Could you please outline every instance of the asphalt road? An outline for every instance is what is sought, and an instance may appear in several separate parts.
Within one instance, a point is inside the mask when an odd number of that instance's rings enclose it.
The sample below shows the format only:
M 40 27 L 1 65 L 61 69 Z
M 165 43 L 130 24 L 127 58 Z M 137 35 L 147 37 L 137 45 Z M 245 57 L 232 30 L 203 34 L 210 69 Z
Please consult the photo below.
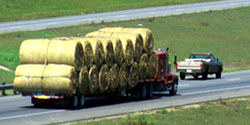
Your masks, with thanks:
M 79 15 L 73 16 L 61 17 L 42 19 L 32 20 L 22 21 L 12 22 L 0 23 L 0 34 L 3 33 L 22 31 L 33 30 L 37 30 L 50 28 L 61 27 L 76 25 L 83 24 L 100 23 L 104 21 L 105 22 L 117 21 L 128 20 L 155 17 L 184 14 L 200 12 L 208 11 L 213 10 L 219 10 L 228 9 L 246 6 L 250 6 L 250 0 L 233 0 L 227 1 L 229 0 L 225 1 L 210 2 L 202 3 L 198 3 L 179 5 L 168 6 L 156 7 L 137 9 L 135 9 L 120 11 L 109 12 L 93 14 Z
M 236 72 L 224 73 L 223 74 L 221 79 L 215 79 L 215 76 L 211 76 L 206 80 L 199 79 L 195 80 L 189 76 L 187 80 L 183 80 L 179 82 L 179 88 L 178 95 L 174 96 L 169 96 L 168 92 L 158 93 L 154 94 L 156 95 L 154 99 L 146 100 L 142 101 L 127 99 L 122 98 L 109 101 L 101 97 L 99 98 L 94 98 L 87 100 L 85 108 L 76 110 L 69 110 L 57 107 L 53 107 L 35 108 L 30 102 L 30 98 L 22 97 L 19 94 L 18 96 L 2 97 L 0 99 L 0 125 L 10 125 L 15 124 L 24 125 L 45 124 L 78 120 L 98 118 L 109 116 L 115 116 L 119 114 L 129 113 L 141 111 L 146 110 L 163 108 L 165 107 L 178 106 L 208 101 L 229 98 L 235 97 L 250 96 L 250 70 L 245 71 L 240 71 Z

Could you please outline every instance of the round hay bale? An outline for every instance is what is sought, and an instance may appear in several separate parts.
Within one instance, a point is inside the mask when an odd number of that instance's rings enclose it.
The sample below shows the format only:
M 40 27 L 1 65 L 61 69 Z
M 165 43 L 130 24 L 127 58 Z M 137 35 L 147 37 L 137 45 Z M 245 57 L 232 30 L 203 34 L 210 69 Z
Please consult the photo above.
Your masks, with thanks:
M 120 38 L 121 42 L 122 42 L 123 52 L 123 56 L 124 62 L 125 62 L 127 66 L 129 66 L 133 63 L 134 59 L 134 57 L 133 44 L 131 40 L 126 38 Z
M 119 89 L 121 89 L 122 90 L 126 88 L 128 83 L 128 69 L 125 63 L 123 63 L 120 68 L 119 71 L 119 84 L 120 82 Z
M 113 32 L 112 34 L 112 38 L 113 37 L 125 38 L 131 40 L 133 44 L 134 55 L 135 61 L 138 61 L 138 63 L 143 52 L 143 42 L 142 37 L 141 35 L 137 33 L 123 32 Z
M 91 32 L 86 35 L 87 38 L 88 36 L 88 38 L 100 36 L 105 37 L 111 37 L 112 36 L 112 32 L 105 32 L 97 31 L 93 31 L 95 32 Z
M 95 37 L 99 37 L 104 38 L 108 40 L 112 40 L 111 41 L 113 45 L 114 55 L 115 64 L 116 63 L 120 66 L 122 64 L 123 60 L 123 53 L 122 49 L 123 49 L 121 40 L 119 38 L 115 37 L 110 37 L 111 35 L 110 33 L 106 33 L 106 34 L 103 32 L 93 32 L 86 35 L 86 36 L 90 38 Z
M 65 40 L 56 40 L 50 39 L 52 40 L 46 39 L 33 39 L 31 40 L 27 40 L 23 41 L 20 47 L 20 63 L 23 64 L 48 64 L 46 63 L 53 64 L 65 64 L 73 66 L 78 70 L 81 68 L 83 60 L 83 54 L 82 47 L 81 43 L 75 41 Z
M 121 31 L 126 32 L 133 32 L 138 33 L 142 36 L 143 42 L 143 50 L 149 55 L 151 55 L 153 51 L 154 45 L 154 40 L 152 31 L 146 28 L 125 28 Z
M 98 69 L 96 65 L 94 65 L 90 68 L 89 73 L 89 85 L 90 91 L 91 93 L 95 93 L 98 89 L 99 87 L 98 83 L 99 79 L 99 74 Z
M 99 31 L 106 32 L 122 32 L 124 28 L 122 27 L 107 27 L 105 28 L 99 29 Z
M 102 92 L 106 92 L 109 88 L 109 84 L 110 86 L 109 81 L 109 70 L 107 65 L 105 63 L 100 70 L 99 75 L 99 87 L 101 91 Z
M 89 43 L 91 42 L 87 40 L 89 39 L 79 37 L 71 37 L 71 39 L 77 41 L 81 43 L 83 47 L 84 63 L 89 69 L 93 64 L 94 62 L 94 55 L 91 43 Z
M 78 82 L 78 75 L 76 70 L 74 67 L 66 65 L 57 65 L 51 64 L 46 66 L 44 65 L 36 65 L 29 64 L 25 65 L 20 65 L 16 68 L 14 84 L 16 90 L 23 92 L 36 92 L 34 91 L 43 92 L 52 92 L 62 94 L 74 94 L 76 91 L 77 86 Z M 58 80 L 58 84 L 56 81 L 54 80 Z
M 139 72 L 140 76 L 139 74 L 139 79 L 145 79 L 148 75 L 149 70 L 148 65 L 148 60 L 149 62 L 148 56 L 145 52 L 141 57 L 140 59 L 139 66 Z
M 85 65 L 84 64 L 81 70 L 80 71 L 79 75 L 79 79 L 78 92 L 79 90 L 80 94 L 84 94 L 88 92 L 89 90 L 89 79 L 88 74 L 89 76 L 88 67 Z
M 76 67 L 76 68 L 79 72 L 82 67 L 84 58 L 83 57 L 83 48 L 81 43 L 73 40 L 68 40 L 64 41 L 60 40 L 52 40 L 50 44 L 49 43 L 48 52 L 48 56 L 47 58 L 49 63 L 58 64 L 67 64 Z
M 119 85 L 119 69 L 117 64 L 112 64 L 114 65 L 110 68 L 109 75 L 110 90 L 113 91 L 117 89 L 118 89 Z
M 149 68 L 149 77 L 152 78 L 158 73 L 158 59 L 156 54 L 154 52 L 149 58 L 148 66 Z
M 131 88 L 137 85 L 139 81 L 139 67 L 137 62 L 132 62 L 134 63 L 130 66 L 128 78 L 128 84 L 130 88 Z
M 103 37 L 92 37 L 91 39 L 98 41 L 102 41 L 101 42 L 103 45 L 105 58 L 105 62 L 108 67 L 111 67 L 113 65 L 114 59 L 114 51 L 112 41 L 110 39 Z
M 95 65 L 99 68 L 102 66 L 105 59 L 104 49 L 103 46 L 102 41 L 99 40 L 94 38 L 86 38 L 89 42 L 90 40 L 91 45 L 93 50 L 94 60 Z

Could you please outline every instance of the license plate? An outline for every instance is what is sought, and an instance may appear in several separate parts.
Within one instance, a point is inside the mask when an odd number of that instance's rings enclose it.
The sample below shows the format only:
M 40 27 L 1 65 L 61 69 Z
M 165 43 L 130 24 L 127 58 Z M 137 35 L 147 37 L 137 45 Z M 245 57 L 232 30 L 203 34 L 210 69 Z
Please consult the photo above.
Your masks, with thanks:
M 192 70 L 191 69 L 187 69 L 186 72 L 188 73 L 192 73 Z

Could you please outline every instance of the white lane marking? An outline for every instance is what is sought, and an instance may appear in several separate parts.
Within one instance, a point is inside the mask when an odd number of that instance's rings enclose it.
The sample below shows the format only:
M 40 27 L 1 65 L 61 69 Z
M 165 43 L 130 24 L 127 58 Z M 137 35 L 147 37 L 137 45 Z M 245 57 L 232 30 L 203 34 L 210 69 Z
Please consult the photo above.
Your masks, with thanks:
M 213 90 L 203 91 L 190 93 L 184 94 L 180 94 L 183 95 L 188 95 L 201 94 L 214 92 L 225 91 L 238 89 L 249 88 L 250 88 L 250 86 L 243 86 L 241 87 L 237 87 L 231 88 L 221 89 Z
M 179 84 L 178 86 L 180 87 L 189 86 L 189 84 Z
M 125 17 L 125 15 L 118 15 L 115 17 Z
M 183 11 L 185 9 L 175 9 L 175 11 Z
M 52 22 L 50 23 L 47 24 L 50 25 L 58 24 L 58 22 Z
M 211 8 L 213 6 L 206 6 L 203 8 Z
M 148 12 L 145 14 L 155 14 L 155 12 Z
M 67 110 L 58 110 L 56 111 L 51 111 L 36 113 L 23 115 L 19 115 L 15 116 L 4 117 L 0 118 L 0 120 L 4 120 L 18 118 L 31 116 L 40 115 L 46 114 L 55 113 L 66 111 Z
M 0 100 L 13 99 L 23 97 L 20 95 L 16 95 L 18 96 L 14 96 L 4 97 L 0 97 Z
M 8 28 L 12 29 L 20 29 L 22 27 L 20 26 L 15 26 L 11 27 Z
M 238 81 L 242 79 L 239 78 L 236 78 L 232 79 L 227 79 L 227 81 Z

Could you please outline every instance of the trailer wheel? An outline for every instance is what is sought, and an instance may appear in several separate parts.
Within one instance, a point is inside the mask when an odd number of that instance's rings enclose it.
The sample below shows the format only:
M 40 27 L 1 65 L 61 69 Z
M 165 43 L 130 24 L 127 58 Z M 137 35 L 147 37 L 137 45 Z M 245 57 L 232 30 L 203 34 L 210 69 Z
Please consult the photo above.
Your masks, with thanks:
M 178 82 L 179 81 L 175 80 L 174 81 L 172 84 L 172 89 L 169 91 L 170 95 L 176 95 L 177 93 L 178 86 Z
M 39 99 L 33 98 L 32 97 L 31 101 L 34 105 L 34 107 L 38 107 L 36 108 L 41 107 L 42 107 L 42 105 L 41 101 L 37 100 Z
M 79 106 L 82 107 L 84 106 L 85 102 L 85 96 L 83 95 L 81 95 L 77 98 L 79 99 L 78 103 L 79 101 Z
M 149 84 L 147 87 L 147 98 L 151 99 L 152 97 L 153 99 L 153 84 Z
M 75 95 L 72 96 L 65 100 L 69 102 L 68 103 L 67 107 L 71 109 L 73 109 L 77 108 L 78 104 L 78 97 Z
M 147 95 L 147 91 L 146 84 L 141 84 L 140 98 L 142 99 L 146 99 Z
M 185 79 L 186 75 L 184 73 L 180 73 L 180 79 L 183 80 Z

